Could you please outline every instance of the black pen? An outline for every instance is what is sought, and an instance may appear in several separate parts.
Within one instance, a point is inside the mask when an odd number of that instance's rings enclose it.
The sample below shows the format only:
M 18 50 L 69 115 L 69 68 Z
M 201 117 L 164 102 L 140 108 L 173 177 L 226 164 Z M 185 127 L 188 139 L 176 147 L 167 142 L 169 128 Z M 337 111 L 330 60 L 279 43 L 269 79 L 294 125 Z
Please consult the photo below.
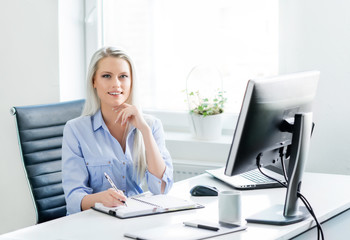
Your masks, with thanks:
M 117 187 L 116 187 L 114 183 L 107 173 L 105 171 L 104 174 L 106 178 L 112 187 L 118 192 L 120 192 Z M 122 200 L 119 200 L 126 206 L 127 206 L 126 202 Z
M 188 222 L 184 222 L 182 223 L 186 226 L 198 228 L 209 230 L 214 231 L 218 231 L 219 229 L 220 228 L 216 227 L 200 224 Z

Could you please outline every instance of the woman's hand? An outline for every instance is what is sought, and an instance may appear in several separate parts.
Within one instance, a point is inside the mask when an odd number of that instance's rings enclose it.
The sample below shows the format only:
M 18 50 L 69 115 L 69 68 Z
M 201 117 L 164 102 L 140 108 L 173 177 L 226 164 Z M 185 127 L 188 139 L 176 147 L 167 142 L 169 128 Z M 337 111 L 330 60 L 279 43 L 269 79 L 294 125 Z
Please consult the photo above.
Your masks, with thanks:
M 128 104 L 125 103 L 113 109 L 117 114 L 117 117 L 115 121 L 115 122 L 119 122 L 120 120 L 121 125 L 125 125 L 127 122 L 131 123 L 131 124 L 142 132 L 149 127 L 139 111 L 135 106 Z
M 124 194 L 120 191 L 119 192 L 112 188 L 110 188 L 107 190 L 99 193 L 100 195 L 100 201 L 104 206 L 109 207 L 114 207 L 119 206 L 125 204 L 121 201 L 126 201 L 126 198 Z
M 102 203 L 104 206 L 109 207 L 114 207 L 119 206 L 125 204 L 121 201 L 126 201 L 126 198 L 124 194 L 120 191 L 118 192 L 112 188 L 109 188 L 108 190 L 93 194 L 86 195 L 82 200 L 81 205 L 82 210 L 90 209 L 91 207 L 95 205 L 95 203 Z
M 126 198 L 122 191 L 116 191 L 115 189 L 111 188 L 109 188 L 109 189 L 100 193 L 101 195 L 101 202 L 104 206 L 108 207 L 112 207 L 119 206 L 125 204 L 121 201 L 126 201 Z

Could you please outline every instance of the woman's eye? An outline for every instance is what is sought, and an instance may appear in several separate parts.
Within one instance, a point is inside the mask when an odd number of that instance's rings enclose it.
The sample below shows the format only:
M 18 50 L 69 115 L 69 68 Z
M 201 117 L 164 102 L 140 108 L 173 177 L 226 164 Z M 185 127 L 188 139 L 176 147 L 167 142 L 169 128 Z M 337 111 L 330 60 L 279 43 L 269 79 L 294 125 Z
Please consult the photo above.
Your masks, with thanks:
M 121 75 L 120 78 L 128 78 L 128 75 Z
M 102 78 L 111 78 L 111 75 L 109 74 L 104 74 L 103 73 Z

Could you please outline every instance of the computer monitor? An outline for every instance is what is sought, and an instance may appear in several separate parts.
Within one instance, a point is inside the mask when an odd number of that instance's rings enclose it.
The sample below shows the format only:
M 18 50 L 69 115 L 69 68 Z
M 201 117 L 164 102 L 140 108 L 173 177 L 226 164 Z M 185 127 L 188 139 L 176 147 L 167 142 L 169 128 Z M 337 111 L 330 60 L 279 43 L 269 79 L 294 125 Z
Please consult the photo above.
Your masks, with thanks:
M 247 219 L 248 222 L 259 222 L 283 225 L 293 223 L 302 220 L 307 212 L 306 210 L 298 207 L 297 193 L 300 189 L 301 181 L 309 146 L 309 141 L 313 127 L 312 114 L 312 104 L 315 97 L 318 83 L 319 75 L 319 71 L 311 71 L 252 80 L 248 82 L 241 110 L 236 127 L 225 170 L 225 175 L 231 176 L 245 172 L 257 168 L 257 162 L 261 166 L 275 165 L 289 158 L 288 171 L 287 175 L 289 180 L 287 194 L 285 204 L 281 206 L 275 206 L 271 209 L 267 210 L 261 217 L 263 219 Z M 269 219 L 271 214 L 277 219 Z M 282 216 L 276 212 L 283 212 Z M 272 211 L 276 211 L 275 215 Z

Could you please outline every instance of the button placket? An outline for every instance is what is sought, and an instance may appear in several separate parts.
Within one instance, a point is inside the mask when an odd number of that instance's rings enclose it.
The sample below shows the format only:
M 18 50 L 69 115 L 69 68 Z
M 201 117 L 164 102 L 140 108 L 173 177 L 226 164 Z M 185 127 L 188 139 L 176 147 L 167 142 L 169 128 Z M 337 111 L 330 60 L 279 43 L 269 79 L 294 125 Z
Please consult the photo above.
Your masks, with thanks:
M 126 167 L 126 157 L 125 155 L 123 160 L 122 158 L 122 166 L 121 164 L 122 170 L 122 177 L 121 175 L 122 179 L 122 186 L 121 188 L 124 194 L 126 193 L 126 172 L 127 174 Z

